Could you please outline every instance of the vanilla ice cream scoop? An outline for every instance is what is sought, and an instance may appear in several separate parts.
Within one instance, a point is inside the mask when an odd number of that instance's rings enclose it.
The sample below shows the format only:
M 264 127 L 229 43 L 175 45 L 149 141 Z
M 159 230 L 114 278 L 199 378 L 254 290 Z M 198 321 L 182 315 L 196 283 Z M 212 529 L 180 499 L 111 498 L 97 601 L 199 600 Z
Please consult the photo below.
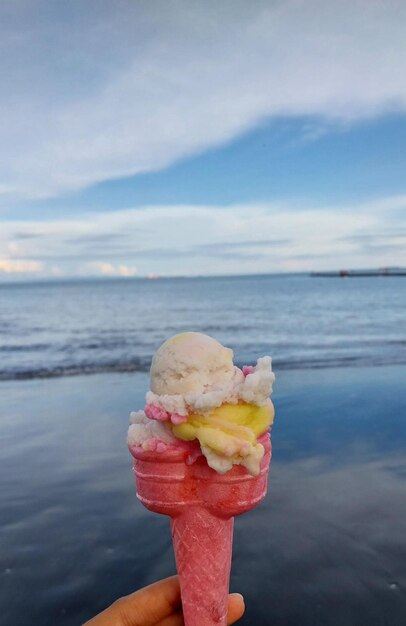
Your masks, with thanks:
M 186 332 L 174 336 L 164 342 L 154 355 L 151 367 L 151 389 L 153 393 L 160 395 L 199 393 L 211 390 L 231 382 L 234 378 L 236 369 L 233 363 L 233 351 L 223 346 L 217 341 L 211 337 L 198 332 Z

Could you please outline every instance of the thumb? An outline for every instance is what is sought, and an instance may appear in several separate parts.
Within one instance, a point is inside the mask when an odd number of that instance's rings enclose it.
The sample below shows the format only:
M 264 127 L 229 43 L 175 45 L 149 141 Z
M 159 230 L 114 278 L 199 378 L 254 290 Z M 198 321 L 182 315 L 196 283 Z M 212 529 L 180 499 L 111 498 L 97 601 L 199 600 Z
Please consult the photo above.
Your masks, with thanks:
M 238 593 L 230 594 L 228 604 L 228 624 L 232 624 L 241 618 L 245 610 L 245 606 L 244 599 L 242 595 Z

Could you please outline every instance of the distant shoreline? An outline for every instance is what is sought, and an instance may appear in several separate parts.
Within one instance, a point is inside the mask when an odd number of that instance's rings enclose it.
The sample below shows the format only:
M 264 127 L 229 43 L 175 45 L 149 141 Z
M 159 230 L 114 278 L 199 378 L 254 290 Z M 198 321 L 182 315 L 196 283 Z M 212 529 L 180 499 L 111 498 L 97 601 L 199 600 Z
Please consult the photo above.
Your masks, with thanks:
M 406 276 L 406 268 L 383 268 L 381 269 L 367 269 L 316 271 L 307 270 L 292 272 L 273 272 L 263 273 L 229 274 L 203 275 L 158 275 L 153 277 L 143 276 L 120 277 L 118 276 L 95 276 L 73 277 L 48 277 L 34 278 L 30 280 L 25 279 L 5 279 L 0 275 L 0 287 L 30 286 L 67 285 L 73 285 L 91 283 L 119 283 L 150 282 L 194 280 L 254 279 L 264 279 L 269 278 L 282 279 L 293 276 L 304 277 L 367 277 L 392 276 Z

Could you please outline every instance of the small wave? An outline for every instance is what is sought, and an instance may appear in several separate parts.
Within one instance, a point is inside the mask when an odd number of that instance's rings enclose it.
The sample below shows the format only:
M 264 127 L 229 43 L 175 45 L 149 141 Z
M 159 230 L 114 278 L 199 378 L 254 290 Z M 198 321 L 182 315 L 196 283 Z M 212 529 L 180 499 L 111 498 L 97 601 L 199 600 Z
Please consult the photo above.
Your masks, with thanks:
M 204 325 L 202 326 L 201 331 L 208 334 L 223 333 L 241 333 L 245 331 L 252 331 L 252 323 L 245 323 L 238 321 L 234 324 L 230 323 L 224 324 L 225 323 L 220 324 Z
M 0 370 L 0 381 L 43 379 L 106 373 L 148 372 L 150 367 L 150 358 L 139 358 L 126 361 L 118 361 L 103 363 L 70 364 L 46 368 L 41 367 L 17 370 Z M 406 354 L 386 356 L 350 356 L 300 359 L 296 358 L 285 359 L 273 359 L 273 371 L 284 370 L 302 370 L 339 368 L 348 367 L 373 367 L 395 365 L 406 365 Z M 241 368 L 244 363 L 235 363 Z
M 287 370 L 300 369 L 314 369 L 346 367 L 373 367 L 395 365 L 406 365 L 406 354 L 400 355 L 391 354 L 386 356 L 372 355 L 359 355 L 355 356 L 351 355 L 339 357 L 306 359 L 295 359 L 283 360 L 273 359 L 273 369 Z
M 18 370 L 0 370 L 0 381 L 21 380 L 44 379 L 104 373 L 146 372 L 149 371 L 150 361 L 136 360 L 123 362 L 98 363 L 88 364 L 66 365 L 47 368 L 42 367 Z
M 20 344 L 2 345 L 0 347 L 0 352 L 34 352 L 43 350 L 52 349 L 53 347 L 51 344 L 42 343 L 38 344 L 32 344 L 24 345 Z

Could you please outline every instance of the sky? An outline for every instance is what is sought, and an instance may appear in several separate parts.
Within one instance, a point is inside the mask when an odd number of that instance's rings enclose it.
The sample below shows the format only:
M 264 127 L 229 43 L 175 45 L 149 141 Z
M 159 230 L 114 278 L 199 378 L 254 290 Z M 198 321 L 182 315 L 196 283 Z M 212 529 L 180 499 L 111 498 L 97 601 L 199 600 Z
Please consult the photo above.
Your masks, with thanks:
M 406 3 L 402 0 L 222 0 L 114 0 L 55 2 L 51 0 L 2 0 L 0 10 L 0 281 L 99 276 L 159 276 L 238 274 L 406 266 Z

